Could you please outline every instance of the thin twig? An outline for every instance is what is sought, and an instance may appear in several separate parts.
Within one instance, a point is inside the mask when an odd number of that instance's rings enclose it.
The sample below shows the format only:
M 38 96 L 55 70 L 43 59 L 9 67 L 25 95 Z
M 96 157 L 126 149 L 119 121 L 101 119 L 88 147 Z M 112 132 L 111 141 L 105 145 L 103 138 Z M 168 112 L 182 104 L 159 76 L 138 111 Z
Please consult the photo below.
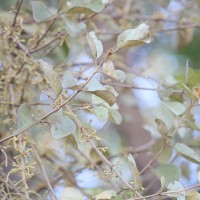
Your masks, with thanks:
M 18 1 L 16 5 L 17 10 L 14 18 L 12 26 L 14 27 L 16 23 L 17 17 L 19 13 L 21 6 L 23 2 L 23 0 L 20 0 L 20 2 Z
M 63 0 L 61 0 L 60 6 L 59 7 L 57 13 L 58 14 L 57 17 L 53 18 L 49 24 L 45 32 L 44 33 L 37 42 L 33 48 L 33 49 L 37 48 L 40 43 L 46 35 L 56 20 L 59 15 L 59 13 L 61 9 L 63 4 Z
M 52 194 L 56 200 L 58 200 L 58 199 L 55 194 L 50 182 L 48 177 L 46 173 L 46 171 L 43 164 L 41 159 L 34 145 L 32 143 L 31 146 L 36 157 L 40 165 L 46 181 L 49 188 Z
M 140 90 L 145 90 L 154 91 L 158 91 L 158 89 L 156 88 L 146 88 L 137 86 L 133 84 L 132 85 L 128 84 L 124 84 L 109 82 L 102 82 L 105 84 L 118 87 L 127 88 L 135 89 Z
M 153 159 L 150 160 L 144 168 L 140 171 L 140 175 L 142 175 L 151 165 L 161 154 L 166 147 L 167 144 L 164 140 L 164 145 L 162 147 L 158 152 L 153 158 Z

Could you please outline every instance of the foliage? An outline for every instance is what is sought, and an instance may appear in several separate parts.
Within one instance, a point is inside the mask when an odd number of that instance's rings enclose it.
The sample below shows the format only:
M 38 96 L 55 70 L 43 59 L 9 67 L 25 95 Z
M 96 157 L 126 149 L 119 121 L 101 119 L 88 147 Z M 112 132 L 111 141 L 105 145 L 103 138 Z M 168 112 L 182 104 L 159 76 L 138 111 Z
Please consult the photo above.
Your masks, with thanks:
M 200 88 L 199 83 L 199 70 L 191 68 L 188 61 L 182 56 L 177 67 L 170 63 L 170 59 L 162 52 L 174 53 L 172 57 L 178 59 L 182 50 L 190 44 L 195 43 L 194 39 L 198 33 L 195 29 L 200 27 L 199 2 L 194 0 L 187 2 L 181 1 L 177 12 L 171 11 L 174 18 L 162 11 L 170 8 L 169 4 L 175 2 L 162 0 L 138 1 L 132 2 L 131 0 L 121 1 L 102 0 L 40 1 L 18 0 L 15 6 L 13 1 L 1 3 L 0 25 L 0 124 L 1 170 L 0 174 L 1 180 L 0 195 L 1 199 L 50 199 L 73 200 L 92 199 L 98 200 L 117 199 L 126 199 L 133 200 L 171 197 L 179 200 L 186 199 L 199 199 L 198 189 L 200 176 L 197 170 L 200 163 L 199 148 L 199 138 L 195 134 L 199 134 L 200 126 L 198 121 L 199 117 Z M 151 137 L 151 141 L 147 143 L 145 138 L 139 138 L 144 141 L 144 145 L 128 147 L 123 141 L 138 140 L 138 135 L 131 134 L 131 139 L 124 136 L 125 129 L 117 129 L 135 120 L 140 116 L 131 116 L 122 109 L 125 104 L 130 111 L 137 108 L 141 105 L 142 126 Z M 145 103 L 141 103 L 133 94 L 132 90 L 148 91 L 156 94 L 160 102 L 155 106 L 145 109 Z M 86 179 L 87 169 L 99 179 L 97 187 L 91 182 L 89 187 L 82 185 L 78 178 L 80 173 Z M 152 81 L 156 87 L 144 87 L 136 84 L 137 78 Z M 192 165 L 197 167 L 193 175 L 185 173 L 181 160 L 186 162 L 188 171 Z M 192 185 L 186 185 L 181 181 L 188 176 L 197 182 Z M 144 181 L 149 178 L 160 183 L 158 188 L 149 181 Z M 176 46 L 172 46 L 174 31 L 176 35 Z M 140 160 L 147 160 L 146 165 L 141 165 Z M 150 195 L 148 189 L 153 187 L 154 191 Z M 176 28 L 168 28 L 170 22 Z M 199 63 L 193 63 L 197 69 Z M 139 67 L 142 62 L 144 66 Z

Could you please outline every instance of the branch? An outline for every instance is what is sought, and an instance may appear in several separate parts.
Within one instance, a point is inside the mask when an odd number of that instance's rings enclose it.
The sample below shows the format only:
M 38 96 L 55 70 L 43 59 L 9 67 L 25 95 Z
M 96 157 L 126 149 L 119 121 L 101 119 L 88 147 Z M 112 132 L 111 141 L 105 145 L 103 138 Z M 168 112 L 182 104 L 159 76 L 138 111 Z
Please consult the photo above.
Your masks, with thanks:
M 123 84 L 110 82 L 106 82 L 102 81 L 102 83 L 113 86 L 125 88 L 129 88 L 133 89 L 142 90 L 157 91 L 159 90 L 156 88 L 146 88 L 137 86 L 133 84 L 132 85 L 128 84 Z
M 20 2 L 18 1 L 16 5 L 17 10 L 14 18 L 12 26 L 14 27 L 16 23 L 17 17 L 19 13 L 23 0 L 20 0 Z
M 37 42 L 35 46 L 34 45 L 33 49 L 37 48 L 40 43 L 46 35 L 56 20 L 59 15 L 59 13 L 61 9 L 63 4 L 63 0 L 61 0 L 60 6 L 59 7 L 57 13 L 58 14 L 57 17 L 53 18 L 49 24 L 45 32 L 44 33 Z
M 28 130 L 34 126 L 40 123 L 45 119 L 51 115 L 59 110 L 69 102 L 83 90 L 90 81 L 95 75 L 103 64 L 108 58 L 111 54 L 111 53 L 112 52 L 108 51 L 105 57 L 99 65 L 97 66 L 95 71 L 93 72 L 92 76 L 89 77 L 85 83 L 81 86 L 79 90 L 78 90 L 71 96 L 65 101 L 60 105 L 55 108 L 45 115 L 38 120 L 34 122 L 25 128 L 18 132 L 16 132 L 16 133 L 4 138 L 0 140 L 0 144 L 14 137 L 16 137 L 21 134 Z M 20 46 L 20 47 L 27 49 L 20 43 L 19 42 Z
M 55 194 L 52 187 L 48 177 L 45 170 L 44 166 L 40 157 L 34 145 L 32 143 L 31 146 L 40 165 L 45 178 L 48 186 L 52 194 L 56 200 L 58 200 L 58 199 Z

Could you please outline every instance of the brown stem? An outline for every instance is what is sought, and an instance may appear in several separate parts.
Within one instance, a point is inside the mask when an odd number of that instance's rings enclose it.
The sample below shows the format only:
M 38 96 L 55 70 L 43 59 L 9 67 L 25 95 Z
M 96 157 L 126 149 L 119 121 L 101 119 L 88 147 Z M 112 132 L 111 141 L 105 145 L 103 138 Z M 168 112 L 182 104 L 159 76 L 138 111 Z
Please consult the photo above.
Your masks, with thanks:
M 32 143 L 31 146 L 36 157 L 40 165 L 46 181 L 49 188 L 52 194 L 56 200 L 58 200 L 58 199 L 55 194 L 50 182 L 45 169 L 41 159 L 34 145 Z
M 18 1 L 16 5 L 17 10 L 14 18 L 12 26 L 14 27 L 16 23 L 17 17 L 19 13 L 21 6 L 23 2 L 23 0 L 20 0 L 20 2 Z

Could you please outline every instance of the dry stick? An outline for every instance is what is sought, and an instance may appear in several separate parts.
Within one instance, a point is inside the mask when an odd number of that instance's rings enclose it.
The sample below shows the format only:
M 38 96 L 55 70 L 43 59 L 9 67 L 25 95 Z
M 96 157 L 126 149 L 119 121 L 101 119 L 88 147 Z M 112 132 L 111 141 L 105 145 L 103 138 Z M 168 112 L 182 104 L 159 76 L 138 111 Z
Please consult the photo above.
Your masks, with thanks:
M 63 32 L 61 33 L 52 40 L 49 42 L 45 44 L 44 45 L 34 49 L 30 51 L 30 53 L 34 53 L 48 46 L 58 39 L 59 39 L 64 36 L 68 34 L 65 32 Z
M 45 178 L 48 186 L 52 194 L 56 200 L 58 200 L 58 199 L 55 194 L 52 187 L 48 177 L 45 170 L 44 166 L 40 157 L 34 145 L 32 143 L 31 146 L 36 157 L 40 165 Z
M 23 0 L 19 1 L 21 2 L 18 1 L 16 5 L 17 10 L 14 18 L 12 26 L 14 27 L 16 23 L 17 17 L 19 13 Z
M 51 111 L 42 117 L 38 120 L 34 122 L 20 131 L 15 133 L 14 134 L 4 138 L 0 140 L 0 144 L 6 141 L 23 133 L 31 128 L 36 125 L 40 123 L 45 119 L 51 115 L 59 110 L 69 102 L 82 91 L 89 82 L 95 75 L 103 64 L 111 54 L 111 53 L 112 52 L 108 51 L 105 57 L 102 61 L 97 67 L 93 74 L 88 79 L 80 88 L 80 89 L 76 91 L 76 92 L 60 105 L 55 108 Z M 21 43 L 20 46 L 20 47 L 25 48 Z M 27 49 L 23 49 L 25 50 Z
M 160 155 L 166 147 L 167 144 L 164 140 L 164 145 L 162 147 L 158 152 L 153 158 L 153 159 L 150 160 L 144 168 L 140 171 L 140 175 L 142 175 L 151 165 Z
M 103 174 L 104 174 L 103 170 L 95 163 L 90 160 L 90 158 L 88 158 L 88 156 L 83 152 L 79 150 L 77 150 L 91 165 L 93 165 L 96 170 Z M 111 185 L 117 190 L 119 190 L 119 186 L 114 184 L 110 179 L 106 177 L 106 179 L 109 183 L 110 182 Z
M 136 89 L 141 90 L 157 91 L 159 90 L 155 88 L 146 88 L 137 86 L 133 84 L 134 85 L 126 84 L 115 83 L 109 82 L 102 82 L 108 85 L 119 87 L 128 88 Z
M 59 171 L 62 172 L 63 175 L 58 177 L 58 181 L 59 180 L 60 180 L 59 178 L 66 177 L 67 179 L 70 183 L 70 184 L 75 186 L 81 193 L 89 198 L 89 196 L 81 187 L 80 188 L 76 182 L 74 177 L 73 174 L 71 174 L 67 169 L 66 170 L 64 166 L 58 165 L 57 166 Z M 43 155 L 43 157 L 47 160 L 52 163 L 55 163 L 53 159 L 50 157 L 46 155 Z M 55 184 L 57 183 L 56 181 Z
M 40 43 L 46 35 L 56 20 L 58 18 L 56 17 L 52 19 L 47 28 L 45 32 L 40 38 L 37 42 L 35 46 L 34 45 L 33 49 L 37 48 Z M 56 16 L 59 16 L 59 13 L 61 9 L 63 4 L 63 0 L 62 0 L 58 9 L 57 13 L 58 15 Z
M 85 137 L 86 135 L 87 141 L 92 147 L 96 152 L 98 154 L 102 161 L 104 161 L 115 174 L 130 190 L 135 191 L 136 195 L 139 195 L 137 196 L 141 197 L 141 194 L 140 193 L 136 191 L 134 187 L 130 185 L 130 183 L 126 181 L 122 175 L 116 170 L 114 166 L 100 151 L 94 143 L 88 134 L 86 130 L 82 125 L 80 121 L 76 116 L 77 115 L 73 115 L 75 119 L 75 120 L 79 127 L 83 130 L 84 134 Z
M 190 25 L 186 26 L 178 27 L 167 29 L 163 29 L 155 31 L 152 31 L 152 33 L 167 32 L 176 31 L 188 29 L 196 28 L 200 28 L 200 24 L 193 24 L 195 25 Z
M 163 196 L 167 196 L 171 194 L 178 194 L 185 191 L 199 187 L 200 187 L 200 184 L 199 183 L 195 185 L 181 190 L 171 191 L 163 192 L 150 195 L 141 197 L 134 198 L 131 200 L 142 200 L 146 198 L 147 199 L 152 197 Z
M 23 154 L 23 152 L 20 159 L 21 171 L 21 175 L 24 186 L 24 190 L 25 196 L 27 200 L 30 200 L 30 198 L 28 190 L 28 186 L 26 182 L 25 165 Z M 21 135 L 19 138 L 19 145 L 22 152 L 24 151 L 23 147 L 23 143 Z

